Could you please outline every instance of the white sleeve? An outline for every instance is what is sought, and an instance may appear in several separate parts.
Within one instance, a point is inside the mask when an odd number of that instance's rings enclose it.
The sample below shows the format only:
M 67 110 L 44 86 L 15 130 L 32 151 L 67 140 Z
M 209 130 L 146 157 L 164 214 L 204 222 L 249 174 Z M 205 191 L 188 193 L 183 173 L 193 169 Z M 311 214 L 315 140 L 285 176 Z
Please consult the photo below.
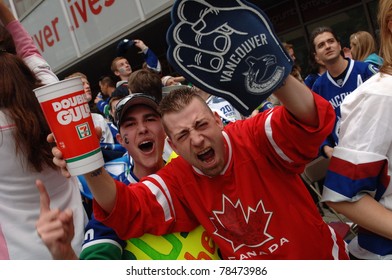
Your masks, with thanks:
M 391 145 L 392 135 L 392 127 L 389 122 L 392 118 L 392 96 L 391 92 L 392 84 L 392 76 L 384 76 L 384 78 L 374 77 L 369 82 L 362 85 L 355 91 L 348 96 L 346 98 L 341 106 L 342 121 L 339 134 L 339 146 L 352 150 L 367 152 L 378 154 L 383 156 L 387 155 Z
M 102 131 L 102 135 L 100 141 L 102 143 L 114 143 L 114 140 L 112 135 L 108 124 L 102 115 L 95 113 L 91 113 L 95 127 L 100 127 Z
M 389 91 L 392 87 L 392 76 L 377 74 L 360 86 L 345 99 L 341 106 L 342 120 L 339 135 L 339 143 L 335 148 L 324 186 L 322 201 L 357 201 L 366 193 L 379 199 L 382 204 L 392 210 L 392 183 L 389 179 L 392 173 L 392 127 L 390 123 L 392 116 L 392 95 Z

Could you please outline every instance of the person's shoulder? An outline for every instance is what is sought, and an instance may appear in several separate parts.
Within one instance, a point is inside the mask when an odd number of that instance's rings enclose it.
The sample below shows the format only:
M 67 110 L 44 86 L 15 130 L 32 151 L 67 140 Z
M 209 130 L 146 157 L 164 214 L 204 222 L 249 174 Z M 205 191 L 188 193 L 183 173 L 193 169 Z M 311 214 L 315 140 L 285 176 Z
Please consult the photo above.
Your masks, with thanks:
M 111 97 L 116 97 L 121 96 L 119 97 L 124 97 L 128 95 L 129 95 L 129 91 L 127 85 L 127 83 L 123 83 L 116 87 L 116 88 L 112 93 Z
M 118 88 L 120 86 L 125 86 L 129 83 L 125 80 L 121 80 L 116 83 L 116 88 Z
M 380 67 L 383 65 L 383 58 L 376 54 L 377 53 L 372 53 L 366 58 L 365 58 L 364 62 L 372 64 L 377 67 L 379 68 Z
M 356 60 L 350 59 L 350 60 L 354 65 L 354 67 L 359 67 L 366 68 L 368 65 L 369 64 L 363 61 Z
M 312 74 L 307 75 L 304 80 L 305 86 L 306 84 L 309 88 L 313 88 L 312 87 L 315 82 L 319 77 L 319 75 L 314 73 L 310 73 Z
M 116 179 L 117 178 L 124 173 L 129 169 L 132 169 L 131 159 L 127 152 L 124 155 L 118 158 L 109 161 L 105 163 L 104 168 L 105 166 L 106 171 L 110 173 L 112 177 Z
M 304 80 L 305 81 L 309 80 L 309 81 L 317 79 L 319 76 L 320 75 L 313 73 L 311 73 L 307 75 Z
M 317 88 L 318 88 L 323 84 L 328 83 L 329 81 L 327 77 L 327 71 L 325 72 L 321 75 L 316 78 L 313 84 L 312 89 Z
M 379 68 L 374 65 L 373 64 L 362 61 L 352 60 L 354 64 L 354 68 L 358 69 L 361 73 L 367 73 L 374 74 L 379 72 Z
M 109 227 L 100 222 L 92 215 L 85 228 L 85 237 L 84 244 L 88 243 L 101 238 L 101 236 L 105 236 L 107 237 L 109 232 L 112 236 L 116 236 L 115 233 L 112 233 L 113 230 Z
M 192 169 L 193 171 L 192 165 L 191 165 L 182 157 L 176 154 L 172 154 L 173 156 L 166 163 L 166 165 L 156 172 L 165 182 L 167 178 L 171 180 L 173 178 L 181 180 L 181 178 L 189 178 L 190 171 L 192 173 L 193 173 Z M 175 174 L 175 176 L 172 175 Z
M 105 124 L 107 123 L 105 119 L 101 114 L 97 113 L 91 113 L 91 115 L 93 119 L 94 123 L 105 123 Z
M 387 74 L 383 73 L 377 73 L 371 77 L 362 84 L 359 88 L 360 89 L 366 92 L 367 92 L 368 95 L 372 94 L 379 95 L 386 95 L 392 97 L 392 94 L 390 94 L 390 88 L 392 88 L 392 75 Z

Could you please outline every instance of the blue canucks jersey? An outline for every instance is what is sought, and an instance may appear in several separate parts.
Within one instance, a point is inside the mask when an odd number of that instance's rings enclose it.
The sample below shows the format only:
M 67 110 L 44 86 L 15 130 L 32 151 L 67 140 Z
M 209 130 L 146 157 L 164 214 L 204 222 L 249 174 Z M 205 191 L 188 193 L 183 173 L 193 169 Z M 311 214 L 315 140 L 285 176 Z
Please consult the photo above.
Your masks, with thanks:
M 340 110 L 340 106 L 347 95 L 351 94 L 356 88 L 373 75 L 378 72 L 378 69 L 372 65 L 362 62 L 348 59 L 349 63 L 346 75 L 340 80 L 336 81 L 327 71 L 316 80 L 312 88 L 312 90 L 330 102 L 335 111 L 336 117 L 334 129 L 332 133 L 321 146 L 327 145 L 334 148 L 338 142 L 338 137 L 341 115 Z
M 83 243 L 81 256 L 80 257 L 81 259 L 85 259 L 85 255 L 83 250 L 91 245 L 100 242 L 104 244 L 108 242 L 112 244 L 116 244 L 121 252 L 124 246 L 125 248 L 126 242 L 118 237 L 114 230 L 97 221 L 93 216 L 92 216 L 85 229 L 85 239 Z M 135 183 L 140 180 L 134 175 L 132 171 L 133 167 L 133 159 L 126 153 L 121 157 L 106 163 L 104 167 L 112 177 L 116 180 L 123 182 L 128 185 L 131 183 Z M 79 179 L 84 190 L 84 195 L 92 200 L 92 196 L 83 177 Z M 117 254 L 114 251 L 112 256 L 111 251 L 107 248 L 103 247 L 109 251 L 105 255 L 108 257 L 115 259 Z

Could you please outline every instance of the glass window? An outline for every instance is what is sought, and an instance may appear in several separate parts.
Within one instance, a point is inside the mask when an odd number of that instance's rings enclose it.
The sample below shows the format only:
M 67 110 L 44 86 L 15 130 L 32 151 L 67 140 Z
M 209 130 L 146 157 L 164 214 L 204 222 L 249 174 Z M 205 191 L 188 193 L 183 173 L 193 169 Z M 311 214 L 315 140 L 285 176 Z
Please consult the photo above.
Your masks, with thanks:
M 300 19 L 294 1 L 285 1 L 269 8 L 265 10 L 266 15 L 268 16 L 274 28 L 275 32 L 279 33 L 285 30 L 294 28 L 300 26 Z
M 378 6 L 378 1 L 374 1 L 367 4 L 370 16 L 371 23 L 374 30 L 378 38 L 379 33 L 379 29 L 377 20 Z
M 307 42 L 304 35 L 303 29 L 296 29 L 296 30 L 283 34 L 279 36 L 280 40 L 283 42 L 289 43 L 293 45 L 294 52 L 296 59 L 296 64 L 298 64 L 301 68 L 301 76 L 304 78 L 306 75 L 308 64 L 308 47 Z
M 44 1 L 42 0 L 14 0 L 13 3 L 14 1 L 15 8 L 19 18 L 23 17 L 25 15 L 35 7 L 39 2 Z
M 336 10 L 343 9 L 352 5 L 358 4 L 361 1 L 355 0 L 331 0 L 325 1 L 303 0 L 298 0 L 298 5 L 300 10 L 303 17 L 304 22 L 315 20 L 324 16 L 331 13 L 335 12 Z
M 306 26 L 309 36 L 313 29 L 320 26 L 328 26 L 334 30 L 334 31 L 340 39 L 342 48 L 345 47 L 350 47 L 349 39 L 351 34 L 360 30 L 370 31 L 368 23 L 364 14 L 363 6 L 361 4 L 359 7 L 348 10 L 338 14 L 329 16 L 329 17 L 308 25 Z

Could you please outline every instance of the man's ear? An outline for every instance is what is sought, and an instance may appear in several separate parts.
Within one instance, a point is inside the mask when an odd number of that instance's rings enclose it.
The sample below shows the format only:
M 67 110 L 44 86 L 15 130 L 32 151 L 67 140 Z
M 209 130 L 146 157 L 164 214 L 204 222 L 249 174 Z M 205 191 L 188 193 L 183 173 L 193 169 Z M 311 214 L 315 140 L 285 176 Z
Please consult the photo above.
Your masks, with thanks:
M 217 112 L 213 112 L 214 114 L 214 118 L 216 122 L 221 129 L 223 129 L 224 126 L 221 118 Z
M 114 74 L 118 77 L 120 76 L 120 72 L 117 70 L 113 72 L 115 73 Z
M 339 45 L 341 50 L 343 50 L 342 45 L 341 47 L 341 42 L 338 42 L 338 46 Z
M 119 134 L 121 133 L 117 133 L 116 135 L 116 139 L 119 144 L 122 145 L 123 145 L 123 139 L 121 135 Z
M 314 53 L 314 58 L 317 63 L 320 63 L 321 62 L 320 58 L 315 54 L 317 53 Z

